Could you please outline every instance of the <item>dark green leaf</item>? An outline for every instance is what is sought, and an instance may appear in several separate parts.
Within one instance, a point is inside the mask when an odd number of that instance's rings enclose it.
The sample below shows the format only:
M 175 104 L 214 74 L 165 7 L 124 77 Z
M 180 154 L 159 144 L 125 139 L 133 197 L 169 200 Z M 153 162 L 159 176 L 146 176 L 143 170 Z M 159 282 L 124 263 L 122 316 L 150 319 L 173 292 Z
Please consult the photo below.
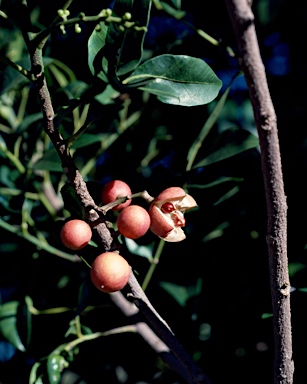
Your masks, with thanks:
M 148 258 L 146 259 L 151 260 L 153 259 L 153 255 L 154 243 L 152 243 L 148 245 L 141 245 L 137 244 L 134 240 L 127 238 L 125 238 L 125 241 L 128 249 L 130 253 L 143 257 Z
M 236 186 L 235 187 L 231 189 L 225 194 L 220 198 L 213 204 L 215 206 L 227 200 L 233 196 L 237 193 L 238 193 L 240 189 L 238 188 L 240 187 Z
M 17 328 L 17 313 L 19 305 L 19 301 L 11 301 L 0 305 L 0 334 L 20 351 L 25 351 L 25 348 L 20 338 Z
M 70 214 L 76 218 L 84 219 L 84 210 L 72 186 L 70 186 L 67 182 L 61 189 L 61 194 L 64 202 L 64 206 L 67 211 L 71 213 Z
M 31 166 L 31 169 L 40 170 L 47 170 L 57 172 L 63 172 L 60 159 L 58 154 L 54 147 L 52 148 L 46 152 L 38 161 Z
M 21 133 L 27 129 L 31 124 L 36 122 L 41 119 L 42 119 L 42 114 L 40 113 L 36 113 L 25 117 L 22 121 L 20 125 L 19 125 L 17 129 L 17 133 Z
M 102 141 L 105 135 L 101 134 L 95 134 L 81 133 L 83 134 L 79 136 L 77 140 L 74 141 L 73 146 L 74 149 L 85 147 L 95 143 L 100 142 Z
M 211 102 L 217 95 L 222 85 L 221 81 L 207 64 L 202 60 L 197 58 L 181 55 L 173 55 L 165 54 L 148 60 L 137 68 L 128 78 L 123 81 L 123 84 L 128 84 L 138 86 L 138 82 L 142 82 L 147 81 L 146 85 L 141 85 L 139 89 L 144 90 L 156 95 L 160 101 L 166 103 L 187 106 L 192 106 L 204 104 Z
M 99 73 L 100 79 L 108 83 L 108 79 L 106 74 L 107 72 L 108 64 L 107 59 L 103 56 L 104 51 L 102 51 L 105 46 L 108 27 L 102 22 L 99 24 L 100 28 L 99 30 L 94 29 L 94 30 L 90 37 L 88 41 L 88 63 L 91 73 L 94 75 Z M 99 52 L 101 54 L 98 56 Z
M 177 302 L 182 307 L 186 305 L 187 300 L 196 295 L 200 294 L 202 285 L 202 281 L 200 278 L 195 285 L 187 287 L 183 286 L 179 286 L 179 285 L 168 282 L 161 282 L 160 284 L 164 290 L 168 292 Z
M 216 227 L 216 228 L 206 235 L 202 240 L 204 242 L 206 242 L 219 237 L 223 236 L 224 232 L 224 231 L 228 226 L 229 228 L 230 223 L 228 222 L 224 222 L 220 224 Z
M 119 77 L 133 71 L 138 65 L 141 61 L 143 52 L 143 46 L 144 40 L 147 30 L 150 15 L 151 1 L 147 0 L 135 0 L 130 11 L 132 17 L 131 22 L 135 22 L 137 27 L 142 28 L 137 30 L 133 27 L 125 29 L 124 37 L 120 52 L 116 73 Z
M 289 276 L 292 277 L 298 272 L 306 268 L 306 265 L 302 263 L 296 262 L 291 262 L 293 263 L 289 263 Z
M 193 168 L 203 167 L 212 164 L 226 159 L 248 150 L 259 146 L 259 140 L 256 136 L 251 133 L 248 133 L 248 136 L 242 141 L 238 143 L 233 143 L 225 144 L 224 146 L 208 156 L 194 166 Z

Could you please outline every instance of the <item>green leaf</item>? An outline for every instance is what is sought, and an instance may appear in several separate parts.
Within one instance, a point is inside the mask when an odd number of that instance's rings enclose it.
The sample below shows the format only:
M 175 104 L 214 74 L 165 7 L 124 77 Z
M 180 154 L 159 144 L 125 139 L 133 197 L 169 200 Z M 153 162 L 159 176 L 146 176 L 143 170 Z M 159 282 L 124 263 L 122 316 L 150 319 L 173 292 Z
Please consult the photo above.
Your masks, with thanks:
M 210 183 L 206 184 L 190 184 L 188 185 L 188 189 L 194 188 L 197 189 L 204 189 L 211 188 L 226 182 L 232 182 L 230 181 L 236 182 L 240 182 L 244 180 L 243 178 L 231 177 L 222 177 Z
M 31 124 L 36 122 L 41 119 L 42 119 L 42 113 L 36 113 L 24 117 L 22 121 L 18 127 L 17 128 L 17 133 L 19 133 L 19 134 L 26 130 Z
M 288 265 L 289 271 L 289 276 L 292 277 L 298 272 L 306 268 L 306 265 L 302 263 L 297 262 L 296 262 L 289 263 L 289 267 Z
M 139 28 L 137 30 L 133 27 L 125 29 L 124 37 L 120 52 L 116 73 L 119 77 L 133 71 L 138 66 L 141 61 L 143 52 L 143 45 L 149 21 L 150 15 L 151 1 L 147 0 L 136 0 L 132 3 L 132 7 L 130 11 L 132 15 L 132 19 L 131 21 L 136 23 Z
M 40 380 L 40 377 L 37 377 L 38 369 L 40 368 L 41 364 L 40 362 L 35 362 L 31 369 L 29 380 L 29 384 L 37 384 L 43 382 L 38 380 Z
M 94 75 L 99 73 L 100 79 L 108 83 L 108 79 L 106 75 L 107 71 L 108 65 L 107 59 L 103 55 L 103 50 L 105 46 L 106 42 L 106 38 L 108 30 L 108 28 L 102 21 L 99 25 L 99 30 L 95 29 L 92 33 L 88 41 L 88 63 L 90 71 Z M 97 55 L 100 53 L 99 57 Z
M 230 89 L 230 84 L 224 92 L 220 99 L 219 99 L 210 115 L 206 121 L 199 134 L 195 141 L 193 143 L 188 152 L 187 161 L 187 166 L 185 170 L 190 171 L 193 163 L 196 157 L 199 150 L 202 146 L 203 142 L 209 133 L 211 129 L 214 125 L 218 117 L 222 111 L 228 96 Z
M 25 351 L 25 348 L 20 338 L 17 328 L 17 313 L 19 305 L 19 301 L 11 301 L 0 305 L 0 334 L 20 351 Z
M 114 103 L 113 98 L 119 94 L 119 92 L 114 89 L 111 85 L 107 85 L 106 89 L 101 93 L 95 96 L 95 99 L 100 103 L 103 105 L 112 104 Z
M 180 306 L 184 307 L 186 304 L 187 300 L 196 295 L 200 294 L 202 286 L 202 280 L 198 279 L 197 283 L 194 285 L 189 287 L 181 286 L 168 282 L 162 282 L 160 283 L 161 287 L 171 295 L 177 302 Z
M 84 219 L 84 210 L 72 186 L 67 183 L 65 184 L 64 184 L 60 191 L 64 202 L 64 206 L 67 211 L 70 212 L 71 216 L 76 217 L 74 218 Z
M 223 236 L 224 232 L 224 231 L 228 226 L 229 228 L 230 223 L 228 222 L 224 222 L 220 224 L 216 227 L 216 228 L 206 235 L 202 240 L 204 242 L 206 242 L 219 237 Z
M 192 167 L 195 168 L 202 167 L 218 162 L 234 156 L 250 149 L 255 148 L 259 146 L 259 138 L 252 134 L 248 132 L 246 137 L 242 140 L 242 137 L 240 142 L 229 143 L 224 145 L 223 147 L 212 153 L 205 158 L 194 166 Z M 239 137 L 232 139 L 240 139 Z M 248 131 L 244 131 L 245 134 Z
M 140 84 L 139 89 L 144 90 L 156 95 L 160 101 L 166 103 L 187 106 L 194 106 L 209 103 L 217 96 L 222 84 L 221 80 L 217 77 L 211 68 L 202 59 L 181 55 L 175 55 L 165 54 L 146 61 L 141 65 L 127 78 L 123 82 L 123 84 L 129 84 L 137 87 L 139 82 L 147 81 L 146 85 Z
M 57 172 L 63 172 L 60 159 L 58 154 L 55 148 L 51 148 L 51 149 L 44 153 L 44 154 L 38 161 L 33 164 L 30 168 L 36 170 L 47 170 Z
M 127 238 L 125 238 L 125 241 L 128 249 L 130 253 L 143 257 L 147 258 L 148 260 L 152 260 L 153 258 L 153 253 L 154 243 L 152 243 L 146 246 L 137 244 L 134 240 Z
M 106 135 L 102 134 L 93 134 L 83 133 L 74 141 L 73 146 L 73 148 L 77 149 L 80 148 L 85 147 L 98 142 L 101 142 Z
M 240 191 L 238 190 L 240 190 L 238 186 L 236 186 L 230 190 L 220 198 L 213 204 L 215 206 L 227 200 L 233 196 L 237 193 Z

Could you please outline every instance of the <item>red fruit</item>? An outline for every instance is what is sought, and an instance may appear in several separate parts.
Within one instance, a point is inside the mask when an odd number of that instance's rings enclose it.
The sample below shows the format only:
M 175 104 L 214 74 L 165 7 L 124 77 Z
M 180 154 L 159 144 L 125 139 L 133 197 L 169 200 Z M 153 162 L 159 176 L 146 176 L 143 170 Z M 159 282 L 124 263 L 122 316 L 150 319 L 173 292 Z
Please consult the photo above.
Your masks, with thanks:
M 120 180 L 113 180 L 104 185 L 104 186 L 102 190 L 102 200 L 103 204 L 107 204 L 112 202 L 116 200 L 117 198 L 121 197 L 125 197 L 132 194 L 131 190 L 128 184 Z M 116 206 L 111 209 L 114 210 L 121 210 L 126 207 L 130 205 L 131 201 L 132 200 L 127 200 L 127 201 Z
M 85 221 L 77 219 L 72 219 L 74 220 L 67 221 L 63 226 L 60 233 L 60 237 L 63 244 L 68 248 L 75 250 L 79 250 L 83 248 L 88 244 L 91 239 L 92 235 L 91 227 Z
M 131 206 L 124 208 L 119 215 L 117 219 L 117 227 L 119 232 L 124 236 L 131 239 L 136 239 L 144 235 L 148 230 L 150 226 L 150 217 L 147 211 L 143 207 L 136 205 L 131 205 Z
M 131 268 L 126 260 L 120 255 L 114 252 L 105 252 L 96 257 L 92 264 L 90 274 L 91 280 L 96 287 L 100 290 L 104 292 L 113 292 L 121 290 L 128 282 L 130 274 Z

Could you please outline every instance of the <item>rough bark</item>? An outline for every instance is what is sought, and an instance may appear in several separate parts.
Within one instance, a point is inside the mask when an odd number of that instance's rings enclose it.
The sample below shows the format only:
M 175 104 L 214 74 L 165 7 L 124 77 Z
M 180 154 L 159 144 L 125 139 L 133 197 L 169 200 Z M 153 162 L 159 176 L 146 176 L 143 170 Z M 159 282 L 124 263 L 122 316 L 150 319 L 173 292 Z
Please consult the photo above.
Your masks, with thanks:
M 292 358 L 292 345 L 290 299 L 290 286 L 288 270 L 287 247 L 287 205 L 284 190 L 280 151 L 277 126 L 277 120 L 269 89 L 264 66 L 261 57 L 254 22 L 254 15 L 247 0 L 225 0 L 233 27 L 237 43 L 238 55 L 238 60 L 247 82 L 260 144 L 262 168 L 267 208 L 267 239 L 273 316 L 275 353 L 274 366 L 274 383 L 289 384 L 293 382 L 294 364 Z

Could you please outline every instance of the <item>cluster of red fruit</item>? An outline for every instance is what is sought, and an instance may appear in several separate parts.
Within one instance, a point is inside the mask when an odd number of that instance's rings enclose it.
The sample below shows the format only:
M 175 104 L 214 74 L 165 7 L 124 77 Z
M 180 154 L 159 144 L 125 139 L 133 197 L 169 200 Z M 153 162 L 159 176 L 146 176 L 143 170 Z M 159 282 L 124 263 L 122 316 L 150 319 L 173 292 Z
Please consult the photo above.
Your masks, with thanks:
M 186 210 L 197 206 L 195 200 L 180 187 L 171 187 L 166 189 L 153 200 L 148 211 L 139 205 L 130 205 L 132 200 L 128 198 L 125 202 L 118 204 L 111 209 L 117 211 L 121 211 L 118 216 L 116 224 L 119 233 L 125 237 L 132 239 L 136 239 L 146 234 L 149 229 L 155 234 L 166 241 L 176 242 L 184 239 L 185 235 L 182 229 L 185 225 L 184 213 Z M 122 289 L 127 283 L 129 279 L 131 269 L 128 263 L 122 256 L 115 252 L 105 252 L 96 257 L 91 267 L 91 279 L 94 285 L 100 290 L 106 292 L 114 292 Z M 91 239 L 92 235 L 91 227 L 83 220 L 74 219 L 66 222 L 62 228 L 60 235 L 62 241 L 65 246 L 74 250 L 79 250 L 85 247 Z M 102 190 L 102 200 L 103 204 L 108 204 L 113 202 L 120 197 L 126 197 L 132 194 L 130 187 L 124 182 L 120 180 L 115 180 L 106 184 Z

